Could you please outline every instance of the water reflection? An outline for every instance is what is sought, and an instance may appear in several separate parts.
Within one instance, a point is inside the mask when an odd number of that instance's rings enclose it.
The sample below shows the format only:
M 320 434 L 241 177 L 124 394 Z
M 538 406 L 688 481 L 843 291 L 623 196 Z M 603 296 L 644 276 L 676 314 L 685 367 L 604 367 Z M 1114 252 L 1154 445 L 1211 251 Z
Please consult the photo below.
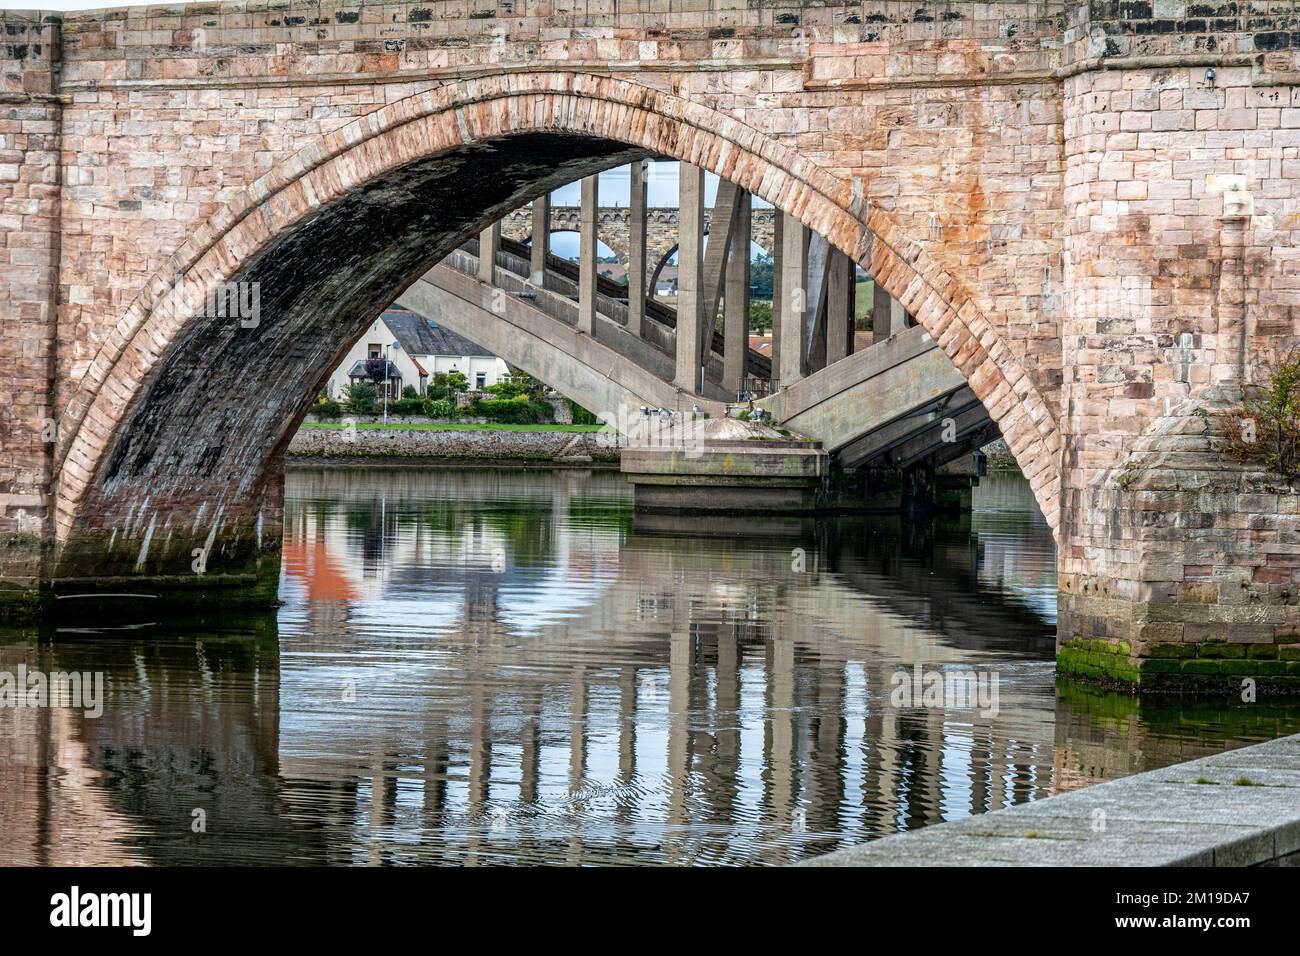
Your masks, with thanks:
M 624 482 L 614 473 L 405 469 L 291 471 L 281 610 L 275 619 L 92 635 L 16 632 L 0 635 L 0 666 L 107 671 L 109 700 L 97 721 L 71 711 L 0 711 L 0 861 L 194 863 L 781 863 L 870 838 L 1045 796 L 1053 792 L 1298 729 L 1283 707 L 1145 703 L 1055 687 L 1053 665 L 1054 558 L 1050 536 L 1020 480 L 991 478 L 980 487 L 975 515 L 919 525 L 893 517 L 798 521 L 633 516 Z M 894 707 L 891 676 L 914 665 L 997 673 L 998 714 L 961 707 Z

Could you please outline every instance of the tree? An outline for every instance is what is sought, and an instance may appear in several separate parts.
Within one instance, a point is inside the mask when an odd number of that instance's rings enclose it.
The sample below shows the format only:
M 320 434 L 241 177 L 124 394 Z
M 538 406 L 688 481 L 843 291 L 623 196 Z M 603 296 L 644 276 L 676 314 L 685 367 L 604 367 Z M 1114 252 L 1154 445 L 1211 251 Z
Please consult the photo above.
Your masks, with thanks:
M 774 270 L 773 257 L 765 253 L 751 261 L 750 274 L 750 294 L 752 299 L 765 299 L 769 300 L 773 297 L 774 281 Z
M 367 359 L 364 366 L 367 377 L 377 385 L 383 384 L 386 380 L 388 376 L 388 361 L 381 356 L 375 356 Z
M 524 392 L 533 398 L 541 398 L 545 392 L 546 388 L 545 384 L 538 379 L 519 369 L 512 369 L 509 376 L 511 382 L 524 386 Z
M 348 411 L 357 414 L 370 414 L 374 413 L 376 406 L 377 391 L 375 385 L 368 382 L 354 382 L 344 388 L 344 404 Z
M 461 372 L 456 370 L 447 373 L 446 386 L 449 392 L 453 394 L 469 391 L 469 383 L 467 377 Z
M 771 329 L 773 324 L 773 313 L 771 301 L 751 300 L 750 305 L 749 327 L 752 332 L 760 333 Z

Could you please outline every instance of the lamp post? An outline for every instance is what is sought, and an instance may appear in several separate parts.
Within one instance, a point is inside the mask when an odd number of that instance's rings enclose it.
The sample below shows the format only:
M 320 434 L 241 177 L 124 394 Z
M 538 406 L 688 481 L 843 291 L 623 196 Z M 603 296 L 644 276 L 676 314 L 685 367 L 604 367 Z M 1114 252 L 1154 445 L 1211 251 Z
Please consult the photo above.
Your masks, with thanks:
M 394 342 L 389 345 L 385 345 L 383 355 L 385 363 L 383 423 L 386 428 L 388 421 L 388 398 L 391 385 L 390 363 L 388 357 L 389 348 L 399 351 L 401 347 L 399 342 Z

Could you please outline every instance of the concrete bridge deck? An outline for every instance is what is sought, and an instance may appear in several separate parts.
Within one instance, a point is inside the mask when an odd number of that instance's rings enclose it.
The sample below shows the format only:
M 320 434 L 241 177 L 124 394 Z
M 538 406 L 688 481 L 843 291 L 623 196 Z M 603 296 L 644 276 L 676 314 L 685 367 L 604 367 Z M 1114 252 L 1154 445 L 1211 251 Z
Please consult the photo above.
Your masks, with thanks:
M 1134 775 L 985 814 L 939 824 L 835 852 L 800 864 L 807 866 L 1169 866 L 1236 867 L 1300 862 L 1300 734 Z

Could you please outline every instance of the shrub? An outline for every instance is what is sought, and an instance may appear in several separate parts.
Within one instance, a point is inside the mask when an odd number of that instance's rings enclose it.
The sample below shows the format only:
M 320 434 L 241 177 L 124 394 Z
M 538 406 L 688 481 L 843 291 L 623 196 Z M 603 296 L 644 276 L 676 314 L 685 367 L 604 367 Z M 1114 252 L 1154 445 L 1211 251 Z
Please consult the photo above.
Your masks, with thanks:
M 407 385 L 403 387 L 401 394 L 402 399 L 419 399 L 420 397 L 417 389 L 411 385 Z
M 312 413 L 319 418 L 324 419 L 338 419 L 341 415 L 342 411 L 342 407 L 339 402 L 326 398 L 317 401 L 317 402 L 312 408 Z
M 494 399 L 480 400 L 471 406 L 471 413 L 499 423 L 512 424 L 534 424 L 549 421 L 552 416 L 552 408 L 548 403 L 531 401 L 524 395 L 508 399 Z
M 423 403 L 423 411 L 426 416 L 432 418 L 455 418 L 456 409 L 453 401 L 444 397 L 426 399 Z
M 512 378 L 508 378 L 486 387 L 485 391 L 499 398 L 508 399 L 528 394 L 530 388 L 526 382 L 518 381 Z
M 544 383 L 521 370 L 515 369 L 510 374 L 511 381 L 524 387 L 525 391 L 533 398 L 541 398 L 547 388 Z
M 389 404 L 388 409 L 389 413 L 401 417 L 405 417 L 422 414 L 424 402 L 417 397 L 405 397 Z
M 1300 352 L 1293 352 L 1276 367 L 1268 372 L 1266 384 L 1248 389 L 1245 402 L 1225 414 L 1224 428 L 1226 449 L 1238 463 L 1256 463 L 1288 478 L 1300 477 Z
M 591 412 L 571 399 L 566 399 L 570 412 L 572 422 L 576 425 L 598 425 L 600 422 L 596 415 Z
M 446 374 L 445 381 L 445 386 L 449 392 L 454 393 L 464 392 L 468 390 L 469 384 L 467 377 L 461 372 L 454 371 Z
M 368 382 L 354 382 L 344 388 L 344 406 L 350 413 L 365 415 L 373 414 L 375 410 L 378 392 L 375 386 Z

